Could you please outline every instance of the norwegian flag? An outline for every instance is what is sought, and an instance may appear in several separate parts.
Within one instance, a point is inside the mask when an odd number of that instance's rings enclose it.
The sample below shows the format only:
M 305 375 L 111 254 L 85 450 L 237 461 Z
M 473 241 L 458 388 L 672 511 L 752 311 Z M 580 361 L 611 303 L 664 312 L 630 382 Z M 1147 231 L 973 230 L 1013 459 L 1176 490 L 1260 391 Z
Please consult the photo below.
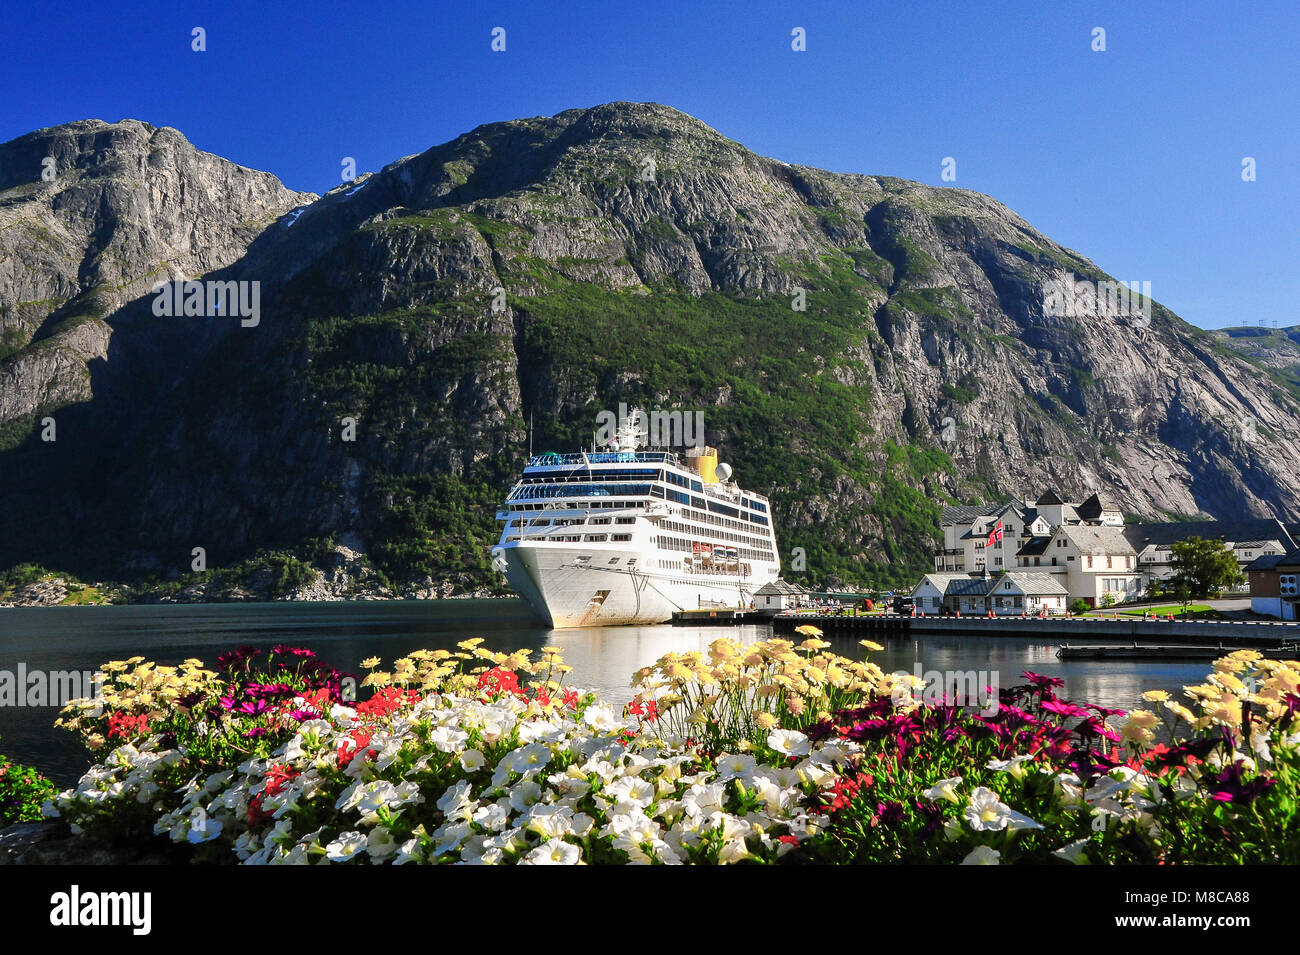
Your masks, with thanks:
M 992 548 L 996 542 L 1001 545 L 1003 538 L 1003 525 L 1000 519 L 997 524 L 989 533 L 986 542 L 986 547 Z

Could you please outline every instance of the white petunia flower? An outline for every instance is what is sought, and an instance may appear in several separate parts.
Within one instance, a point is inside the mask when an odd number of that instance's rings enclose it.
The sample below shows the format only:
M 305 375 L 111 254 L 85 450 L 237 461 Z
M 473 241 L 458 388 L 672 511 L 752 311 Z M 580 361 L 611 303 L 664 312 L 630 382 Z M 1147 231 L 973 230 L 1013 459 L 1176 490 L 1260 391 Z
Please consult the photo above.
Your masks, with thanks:
M 542 791 L 540 785 L 531 779 L 524 779 L 510 789 L 509 806 L 518 812 L 522 812 L 542 799 Z
M 583 715 L 583 722 L 599 733 L 609 734 L 623 728 L 623 724 L 615 715 L 613 709 L 606 705 L 593 703 L 586 708 Z
M 187 838 L 190 843 L 197 844 L 214 840 L 219 837 L 223 829 L 223 824 L 209 815 L 203 810 L 199 809 L 190 817 Z
M 470 783 L 466 780 L 462 779 L 448 788 L 436 804 L 437 808 L 442 811 L 448 820 L 454 821 L 472 818 L 478 803 L 473 799 Z
M 365 835 L 356 831 L 348 831 L 342 833 L 325 847 L 327 858 L 333 862 L 345 862 L 350 860 L 360 852 L 366 849 L 368 841 Z
M 1074 864 L 1088 864 L 1088 860 L 1084 853 L 1084 849 L 1089 842 L 1090 838 L 1082 838 L 1053 851 L 1053 855 L 1066 860 Z
M 463 769 L 468 772 L 474 772 L 480 769 L 486 764 L 486 760 L 482 752 L 477 749 L 470 749 L 463 752 L 460 757 L 460 763 Z
M 1027 771 L 1023 764 L 1033 759 L 1031 755 L 1020 755 L 1007 760 L 992 760 L 987 764 L 987 768 L 1008 773 L 1017 779 L 1021 779 L 1026 775 Z
M 581 857 L 581 851 L 579 847 L 565 842 L 557 838 L 552 838 L 533 850 L 522 860 L 520 864 L 543 865 L 574 865 L 579 864 Z
M 811 750 L 811 743 L 806 735 L 798 731 L 783 729 L 776 729 L 770 733 L 767 739 L 768 746 L 780 753 L 788 757 L 796 758 L 808 755 Z
M 1005 829 L 1015 830 L 1022 829 L 1042 829 L 1042 825 L 1027 817 L 1014 811 L 1000 800 L 996 793 L 984 787 L 977 787 L 973 792 L 965 814 L 966 821 L 977 831 L 993 831 Z
M 754 756 L 747 754 L 722 754 L 716 762 L 717 774 L 717 780 L 723 781 L 738 777 L 746 778 L 752 775 L 758 766 Z
M 392 858 L 400 848 L 389 830 L 383 827 L 376 827 L 369 834 L 367 841 L 367 852 L 374 861 L 382 863 Z
M 469 734 L 460 729 L 448 726 L 439 726 L 430 733 L 430 742 L 440 751 L 448 753 L 454 753 L 458 751 L 460 746 L 468 739 Z
M 925 798 L 935 802 L 944 799 L 955 803 L 961 801 L 954 789 L 963 782 L 961 775 L 939 781 L 929 789 L 922 793 Z
M 999 865 L 1000 851 L 985 845 L 980 845 L 963 859 L 960 865 Z
M 522 774 L 542 770 L 550 761 L 553 755 L 548 747 L 539 743 L 532 743 L 508 753 L 501 764 L 507 766 L 510 772 Z

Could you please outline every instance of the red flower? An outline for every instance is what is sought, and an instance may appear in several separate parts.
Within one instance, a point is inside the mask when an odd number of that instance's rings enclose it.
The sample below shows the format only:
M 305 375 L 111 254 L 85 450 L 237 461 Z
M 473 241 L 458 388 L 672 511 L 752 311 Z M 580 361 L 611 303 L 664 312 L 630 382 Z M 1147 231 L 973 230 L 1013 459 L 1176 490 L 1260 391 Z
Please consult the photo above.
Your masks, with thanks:
M 510 693 L 522 698 L 524 694 L 520 687 L 518 677 L 514 672 L 501 667 L 495 667 L 480 675 L 478 682 L 478 688 L 481 692 L 482 697 L 487 700 L 505 693 Z
M 108 720 L 109 726 L 108 734 L 109 738 L 119 737 L 123 739 L 133 738 L 137 735 L 145 735 L 150 731 L 146 715 L 133 716 L 117 711 L 110 715 Z
M 281 764 L 274 764 L 268 770 L 266 776 L 266 784 L 264 792 L 266 796 L 277 796 L 294 777 L 300 775 L 300 771 L 285 767 Z
M 372 734 L 360 729 L 356 729 L 351 732 L 351 743 L 345 742 L 341 744 L 337 752 L 337 757 L 340 769 L 346 769 L 358 752 L 370 744 Z M 370 756 L 375 755 L 371 752 Z

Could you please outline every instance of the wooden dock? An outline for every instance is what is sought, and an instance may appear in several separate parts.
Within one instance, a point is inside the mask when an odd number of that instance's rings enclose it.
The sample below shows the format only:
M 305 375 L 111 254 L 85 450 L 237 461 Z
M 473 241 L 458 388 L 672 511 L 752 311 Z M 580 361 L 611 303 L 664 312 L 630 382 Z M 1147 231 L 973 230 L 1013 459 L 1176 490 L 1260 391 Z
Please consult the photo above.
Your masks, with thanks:
M 698 609 L 673 612 L 671 623 L 675 626 L 737 626 L 749 624 L 762 624 L 770 622 L 773 617 L 773 612 L 734 608 L 702 608 Z
M 1058 616 L 1040 617 L 1000 616 L 993 617 L 917 616 L 890 614 L 818 614 L 780 613 L 772 620 L 773 634 L 795 638 L 798 626 L 815 625 L 827 637 L 854 637 L 881 640 L 949 636 L 967 638 L 1022 638 L 1039 642 L 1077 645 L 1111 641 L 1162 646 L 1222 646 L 1226 652 L 1243 647 L 1269 648 L 1300 643 L 1300 622 L 1175 620 L 1133 617 Z
M 1056 655 L 1060 660 L 1077 659 L 1098 660 L 1102 659 L 1179 660 L 1214 660 L 1240 648 L 1233 646 L 1159 645 L 1133 643 L 1128 645 L 1063 645 L 1057 649 Z M 1290 657 L 1297 654 L 1297 647 L 1293 645 L 1252 647 L 1267 657 L 1278 658 Z

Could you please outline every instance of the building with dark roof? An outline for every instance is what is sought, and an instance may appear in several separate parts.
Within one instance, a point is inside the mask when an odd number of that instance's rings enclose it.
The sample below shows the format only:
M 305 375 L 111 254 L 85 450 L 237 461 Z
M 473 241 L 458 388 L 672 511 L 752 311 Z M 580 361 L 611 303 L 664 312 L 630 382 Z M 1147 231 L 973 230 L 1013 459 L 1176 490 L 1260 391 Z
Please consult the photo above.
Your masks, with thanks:
M 1195 537 L 1221 541 L 1233 551 L 1243 572 L 1253 561 L 1262 556 L 1278 556 L 1286 554 L 1297 547 L 1297 541 L 1280 521 L 1265 517 L 1230 521 L 1209 521 L 1130 524 L 1124 527 L 1124 535 L 1137 552 L 1139 567 L 1149 580 L 1166 580 L 1173 576 L 1172 544 Z
M 1271 554 L 1258 557 L 1246 567 L 1253 612 L 1290 621 L 1300 620 L 1300 547 L 1285 554 Z

